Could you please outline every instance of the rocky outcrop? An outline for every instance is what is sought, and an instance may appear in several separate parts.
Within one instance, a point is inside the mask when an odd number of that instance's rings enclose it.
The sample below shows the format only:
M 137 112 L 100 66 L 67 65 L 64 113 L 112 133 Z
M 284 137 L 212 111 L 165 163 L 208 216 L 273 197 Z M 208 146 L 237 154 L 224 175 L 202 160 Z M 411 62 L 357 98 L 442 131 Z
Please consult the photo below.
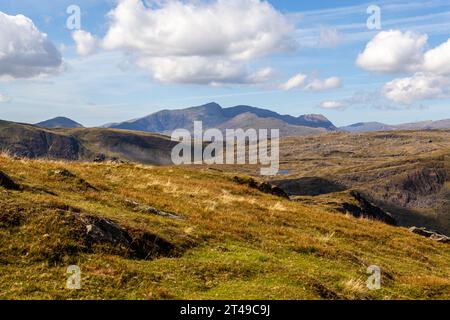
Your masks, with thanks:
M 0 187 L 11 190 L 19 190 L 21 186 L 14 182 L 14 180 L 6 174 L 1 171 L 0 172 Z
M 175 254 L 176 246 L 155 234 L 135 229 L 126 228 L 111 220 L 90 215 L 84 216 L 78 214 L 79 221 L 85 225 L 86 231 L 86 240 L 91 244 L 109 244 L 126 250 L 131 257 L 142 259 L 148 259 L 155 258 L 159 256 L 169 256 Z
M 412 227 L 408 230 L 411 232 L 438 242 L 443 243 L 450 243 L 450 237 L 444 235 L 434 231 L 429 230 L 425 228 Z
M 358 205 L 347 203 L 343 203 L 343 209 L 351 213 L 353 216 L 358 217 L 370 218 L 371 219 L 381 221 L 391 225 L 397 225 L 397 221 L 393 218 L 391 214 L 385 211 L 368 200 L 364 195 L 357 191 L 351 191 L 350 195 L 357 201 Z
M 68 182 L 76 186 L 76 190 L 79 191 L 99 191 L 95 187 L 85 180 L 81 178 L 78 178 L 77 175 L 68 170 L 63 168 L 58 168 L 60 169 L 49 170 L 48 173 L 49 176 L 57 177 L 59 179 L 65 182 Z
M 155 215 L 171 219 L 180 220 L 184 219 L 183 218 L 175 213 L 171 213 L 163 211 L 151 206 L 141 204 L 135 201 L 131 200 L 126 200 L 125 202 L 126 206 L 130 207 L 133 210 L 137 212 L 141 212 L 143 213 Z
M 326 194 L 343 191 L 347 189 L 346 187 L 340 184 L 330 180 L 320 177 L 303 177 L 301 178 L 272 181 L 272 183 L 280 188 L 290 195 L 293 196 L 314 196 Z
M 289 196 L 284 190 L 277 186 L 275 186 L 265 182 L 261 183 L 258 182 L 252 178 L 246 178 L 235 176 L 232 180 L 237 183 L 242 185 L 246 185 L 251 188 L 256 189 L 264 193 L 270 194 L 288 199 L 289 199 Z

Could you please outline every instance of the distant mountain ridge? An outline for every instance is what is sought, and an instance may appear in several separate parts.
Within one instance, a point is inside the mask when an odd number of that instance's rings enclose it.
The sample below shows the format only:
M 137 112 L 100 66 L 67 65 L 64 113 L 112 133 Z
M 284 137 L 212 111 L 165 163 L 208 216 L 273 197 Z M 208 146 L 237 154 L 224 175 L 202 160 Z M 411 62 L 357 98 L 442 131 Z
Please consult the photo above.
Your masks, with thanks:
M 53 129 L 54 128 L 84 128 L 84 126 L 77 122 L 71 119 L 64 117 L 58 117 L 51 119 L 41 122 L 35 124 L 36 126 Z
M 401 124 L 397 125 L 390 125 L 382 123 L 376 122 L 365 122 L 357 123 L 347 126 L 340 127 L 339 129 L 350 132 L 367 132 L 384 131 L 407 130 L 425 130 L 446 129 L 450 129 L 450 119 L 443 119 L 445 120 L 431 121 L 422 121 L 418 122 Z
M 254 127 L 260 127 L 264 124 L 266 129 L 276 128 L 283 129 L 284 135 L 299 135 L 319 133 L 329 130 L 333 131 L 337 129 L 332 122 L 322 115 L 304 115 L 299 117 L 295 117 L 288 115 L 281 115 L 275 112 L 269 110 L 248 106 L 241 105 L 229 108 L 222 108 L 218 103 L 210 103 L 205 105 L 176 110 L 165 110 L 157 112 L 145 117 L 120 123 L 105 125 L 109 128 L 170 134 L 173 130 L 182 128 L 192 131 L 194 121 L 202 121 L 204 129 L 213 128 L 231 129 L 242 128 L 246 123 L 242 121 L 242 115 L 247 114 L 252 114 L 251 121 Z M 223 127 L 226 123 L 230 127 Z

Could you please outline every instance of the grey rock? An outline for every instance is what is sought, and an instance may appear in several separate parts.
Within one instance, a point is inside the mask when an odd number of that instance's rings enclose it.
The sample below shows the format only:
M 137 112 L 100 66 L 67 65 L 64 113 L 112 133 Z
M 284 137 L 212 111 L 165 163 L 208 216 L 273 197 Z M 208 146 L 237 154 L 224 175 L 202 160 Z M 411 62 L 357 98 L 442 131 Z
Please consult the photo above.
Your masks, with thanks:
M 421 236 L 426 237 L 432 240 L 442 243 L 450 243 L 450 237 L 447 236 L 425 228 L 413 227 L 412 227 L 408 229 L 411 232 Z

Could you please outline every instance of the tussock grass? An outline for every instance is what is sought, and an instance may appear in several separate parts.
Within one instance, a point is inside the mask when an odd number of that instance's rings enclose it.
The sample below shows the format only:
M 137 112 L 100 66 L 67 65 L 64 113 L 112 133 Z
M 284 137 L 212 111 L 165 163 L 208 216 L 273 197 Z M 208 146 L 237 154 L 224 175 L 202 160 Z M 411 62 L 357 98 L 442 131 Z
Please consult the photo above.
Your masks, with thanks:
M 21 191 L 0 189 L 0 298 L 33 299 L 319 299 L 399 299 L 421 298 L 425 299 L 450 298 L 450 247 L 410 233 L 406 229 L 389 226 L 379 222 L 343 216 L 317 203 L 312 204 L 292 202 L 233 182 L 233 176 L 204 168 L 184 168 L 154 167 L 130 164 L 102 164 L 37 160 L 17 160 L 1 155 L 0 169 L 26 188 Z M 70 211 L 58 209 L 64 206 L 74 208 L 82 213 L 109 219 L 132 230 L 157 234 L 182 250 L 179 256 L 147 259 L 132 258 L 121 254 L 112 246 L 86 248 L 83 237 L 86 231 L 73 223 Z M 66 267 L 76 263 L 82 270 L 82 289 L 74 292 L 66 289 Z M 177 220 L 134 211 L 127 204 L 128 200 L 180 215 L 183 219 Z M 365 288 L 366 270 L 369 265 L 379 265 L 382 271 L 382 289 L 375 291 Z M 65 179 L 48 173 L 61 168 L 70 171 L 76 178 Z M 79 188 L 80 179 L 90 184 L 95 188 Z

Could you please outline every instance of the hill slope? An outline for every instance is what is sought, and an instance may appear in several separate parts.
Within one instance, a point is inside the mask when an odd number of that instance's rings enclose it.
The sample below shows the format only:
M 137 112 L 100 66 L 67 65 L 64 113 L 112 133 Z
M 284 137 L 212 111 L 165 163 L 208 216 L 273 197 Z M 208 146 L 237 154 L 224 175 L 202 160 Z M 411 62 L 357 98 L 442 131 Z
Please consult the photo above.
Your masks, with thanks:
M 312 178 L 325 180 L 317 184 L 319 195 L 326 187 L 336 186 L 335 190 L 331 189 L 330 192 L 336 192 L 348 189 L 358 189 L 370 195 L 374 202 L 393 215 L 404 226 L 424 226 L 450 235 L 450 131 L 397 131 L 395 132 L 376 132 L 357 135 L 344 133 L 329 134 L 318 137 L 294 137 L 283 140 L 281 148 L 282 169 L 287 170 L 288 174 L 282 178 L 290 182 L 290 186 L 297 186 L 299 195 L 303 195 L 304 185 Z M 313 189 L 314 184 L 308 183 L 309 189 Z M 292 193 L 296 194 L 294 187 Z
M 232 176 L 206 169 L 147 167 L 142 165 L 120 164 L 68 163 L 31 160 L 16 160 L 0 156 L 0 169 L 21 187 L 17 190 L 0 187 L 0 278 L 0 298 L 79 299 L 246 299 L 371 299 L 450 298 L 450 247 L 416 235 L 405 229 L 367 220 L 350 217 L 318 204 L 299 203 L 264 193 L 233 181 Z M 366 287 L 367 269 L 370 265 L 380 266 L 382 273 L 382 288 L 372 291 Z M 81 290 L 66 290 L 67 266 L 77 264 L 81 271 Z
M 170 141 L 170 137 L 142 132 L 129 132 L 120 130 L 104 129 L 47 129 L 31 125 L 0 121 L 0 150 L 20 157 L 71 160 L 117 159 L 152 164 L 171 164 L 170 154 L 175 143 Z

